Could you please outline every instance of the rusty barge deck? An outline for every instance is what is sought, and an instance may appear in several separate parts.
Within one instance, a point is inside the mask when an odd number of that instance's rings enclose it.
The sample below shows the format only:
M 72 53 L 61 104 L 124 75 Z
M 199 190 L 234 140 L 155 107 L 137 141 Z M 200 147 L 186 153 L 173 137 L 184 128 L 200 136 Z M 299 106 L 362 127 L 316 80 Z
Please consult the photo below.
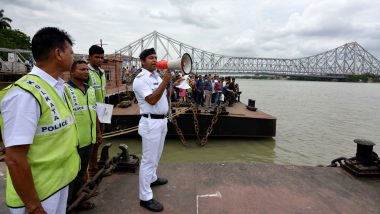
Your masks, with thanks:
M 276 118 L 262 111 L 249 111 L 243 103 L 238 102 L 231 107 L 226 107 L 227 115 L 220 115 L 217 122 L 213 127 L 213 131 L 210 136 L 217 137 L 274 137 L 276 134 Z M 132 106 L 125 108 L 114 108 L 111 125 L 107 125 L 107 132 L 122 130 L 138 126 L 139 118 L 140 120 L 139 108 L 137 104 L 132 104 Z M 177 118 L 178 124 L 184 136 L 196 136 L 196 132 L 194 127 L 194 115 L 191 111 L 180 114 Z M 201 112 L 197 114 L 197 116 L 199 127 L 199 136 L 205 136 L 207 129 L 211 124 L 214 114 L 205 111 L 203 107 L 198 108 Z M 175 127 L 172 123 L 168 123 L 168 135 L 177 135 Z M 175 109 L 179 111 L 186 109 L 183 107 Z M 136 131 L 131 134 L 137 134 L 137 131 Z

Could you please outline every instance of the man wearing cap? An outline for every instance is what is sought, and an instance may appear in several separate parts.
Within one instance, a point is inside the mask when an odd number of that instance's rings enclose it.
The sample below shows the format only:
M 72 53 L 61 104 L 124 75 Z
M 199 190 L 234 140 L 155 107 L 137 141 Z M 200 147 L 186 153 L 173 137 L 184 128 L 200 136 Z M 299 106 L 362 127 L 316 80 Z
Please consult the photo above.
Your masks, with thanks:
M 152 48 L 142 51 L 139 57 L 142 65 L 142 70 L 136 77 L 133 83 L 133 87 L 140 110 L 141 118 L 139 123 L 138 132 L 142 139 L 142 158 L 139 173 L 139 190 L 140 206 L 154 212 L 161 212 L 164 208 L 159 202 L 153 199 L 153 193 L 151 187 L 166 184 L 169 180 L 157 177 L 156 172 L 159 161 L 162 153 L 167 130 L 167 118 L 166 116 L 169 110 L 166 88 L 172 77 L 170 72 L 166 72 L 163 77 L 163 79 L 161 79 L 157 71 L 156 66 L 157 58 L 155 50 Z

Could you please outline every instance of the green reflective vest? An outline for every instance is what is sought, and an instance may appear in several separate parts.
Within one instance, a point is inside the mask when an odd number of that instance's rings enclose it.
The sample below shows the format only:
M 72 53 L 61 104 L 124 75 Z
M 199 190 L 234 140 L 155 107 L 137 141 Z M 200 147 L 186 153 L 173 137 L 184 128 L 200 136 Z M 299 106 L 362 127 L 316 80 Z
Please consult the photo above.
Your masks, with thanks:
M 88 87 L 84 94 L 80 89 L 69 84 L 65 84 L 66 88 L 65 87 L 65 92 L 70 99 L 72 103 L 74 112 L 76 126 L 78 130 L 79 144 L 79 148 L 80 148 L 96 143 L 96 102 L 95 91 L 93 87 Z
M 77 151 L 78 141 L 77 130 L 74 123 L 74 118 L 72 112 L 72 104 L 63 100 L 53 87 L 52 87 L 45 81 L 39 77 L 32 75 L 25 75 L 14 84 L 2 90 L 0 94 L 0 102 L 9 90 L 13 90 L 18 87 L 32 94 L 40 104 L 41 112 L 33 142 L 30 146 L 27 156 L 28 162 L 31 168 L 34 185 L 41 201 L 49 197 L 69 184 L 76 176 L 80 168 L 80 158 Z M 10 207 L 15 208 L 24 206 L 24 204 L 14 188 L 9 171 L 7 171 L 6 188 L 6 204 Z M 0 126 L 4 127 L 2 116 L 0 114 Z
M 100 75 L 96 70 L 92 70 L 89 66 L 89 78 L 88 82 L 89 86 L 92 86 L 95 90 L 96 98 L 96 102 L 104 103 L 105 102 L 106 88 L 106 81 L 105 74 L 104 70 L 100 69 Z

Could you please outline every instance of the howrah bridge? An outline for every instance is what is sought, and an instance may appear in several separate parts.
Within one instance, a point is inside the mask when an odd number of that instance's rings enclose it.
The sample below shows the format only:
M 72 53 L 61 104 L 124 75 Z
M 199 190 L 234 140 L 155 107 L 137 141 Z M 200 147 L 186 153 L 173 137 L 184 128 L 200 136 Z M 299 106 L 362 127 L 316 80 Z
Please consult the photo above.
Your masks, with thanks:
M 160 33 L 156 31 L 150 33 L 118 50 L 115 54 L 128 57 L 130 61 L 130 65 L 138 63 L 138 56 L 141 51 L 148 48 L 154 47 L 157 53 L 157 56 L 161 59 L 171 60 L 179 58 L 185 53 L 189 53 L 193 60 L 193 72 L 201 74 L 236 75 L 270 75 L 293 76 L 313 76 L 342 77 L 354 74 L 360 75 L 368 73 L 376 75 L 380 75 L 380 61 L 356 42 L 347 43 L 331 50 L 311 56 L 293 59 L 277 58 L 236 57 L 222 55 L 203 50 L 184 43 Z

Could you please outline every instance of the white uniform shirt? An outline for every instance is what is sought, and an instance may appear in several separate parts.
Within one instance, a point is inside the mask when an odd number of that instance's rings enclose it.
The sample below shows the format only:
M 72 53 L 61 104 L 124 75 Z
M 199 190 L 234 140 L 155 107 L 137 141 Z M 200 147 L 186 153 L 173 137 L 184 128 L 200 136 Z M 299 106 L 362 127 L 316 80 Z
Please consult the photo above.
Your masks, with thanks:
M 40 107 L 38 102 L 33 95 L 26 91 L 20 88 L 15 89 L 6 94 L 0 104 L 1 112 L 4 122 L 4 136 L 3 136 L 5 147 L 9 147 L 17 145 L 24 145 L 33 143 L 33 139 L 36 131 L 38 122 L 40 117 Z M 46 81 L 50 85 L 55 89 L 60 96 L 64 99 L 64 81 L 60 78 L 57 80 L 55 79 L 47 73 L 36 66 L 34 66 L 32 70 L 29 74 L 35 75 Z
M 158 102 L 154 105 L 150 105 L 144 98 L 153 93 L 158 87 L 161 84 L 162 80 L 157 72 L 158 71 L 151 72 L 143 68 L 142 70 L 136 77 L 133 83 L 133 90 L 135 93 L 140 109 L 140 114 L 158 114 L 162 115 L 167 114 L 169 109 L 168 106 L 167 94 L 166 89 L 164 92 Z

